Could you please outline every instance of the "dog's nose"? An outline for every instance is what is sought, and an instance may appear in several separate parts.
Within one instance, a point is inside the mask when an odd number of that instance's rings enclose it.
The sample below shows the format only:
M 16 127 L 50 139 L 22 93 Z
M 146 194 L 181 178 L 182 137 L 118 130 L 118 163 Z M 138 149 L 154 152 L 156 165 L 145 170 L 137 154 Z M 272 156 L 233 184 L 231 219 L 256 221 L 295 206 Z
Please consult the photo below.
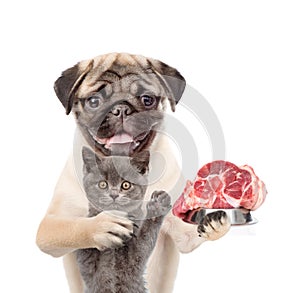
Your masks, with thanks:
M 117 104 L 119 105 L 115 105 L 111 111 L 112 114 L 118 117 L 124 117 L 128 116 L 133 112 L 130 106 L 126 104 Z

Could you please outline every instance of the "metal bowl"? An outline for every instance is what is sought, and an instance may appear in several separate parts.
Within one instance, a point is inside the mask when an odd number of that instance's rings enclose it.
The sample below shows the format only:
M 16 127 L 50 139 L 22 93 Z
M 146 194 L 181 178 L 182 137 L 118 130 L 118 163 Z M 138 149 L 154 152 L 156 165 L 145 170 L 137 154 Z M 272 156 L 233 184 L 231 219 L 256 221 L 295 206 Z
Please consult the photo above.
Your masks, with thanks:
M 251 225 L 257 223 L 256 219 L 252 217 L 251 212 L 252 211 L 245 209 L 241 208 L 238 208 L 234 209 L 199 209 L 197 212 L 193 213 L 192 217 L 188 221 L 195 224 L 199 224 L 206 214 L 207 214 L 222 210 L 222 211 L 226 212 L 227 216 L 230 218 L 231 224 L 232 226 L 243 225 Z

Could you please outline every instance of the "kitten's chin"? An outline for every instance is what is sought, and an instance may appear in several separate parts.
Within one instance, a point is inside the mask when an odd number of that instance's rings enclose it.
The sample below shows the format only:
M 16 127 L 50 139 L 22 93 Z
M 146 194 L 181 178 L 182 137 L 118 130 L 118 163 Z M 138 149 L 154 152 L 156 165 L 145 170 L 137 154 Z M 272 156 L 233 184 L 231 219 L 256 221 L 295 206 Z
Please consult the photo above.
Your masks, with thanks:
M 138 209 L 140 212 L 142 205 L 143 201 L 137 201 L 133 203 L 132 201 L 128 202 L 121 202 L 123 203 L 114 202 L 108 205 L 104 206 L 102 204 L 101 209 L 103 211 L 111 211 L 113 210 L 120 211 L 132 214 L 136 212 Z
M 124 209 L 124 207 L 120 205 L 113 201 L 112 202 L 108 204 L 106 203 L 104 204 L 103 202 L 97 205 L 94 205 L 94 206 L 99 212 L 110 211 L 114 210 L 117 211 L 123 211 L 127 212 Z

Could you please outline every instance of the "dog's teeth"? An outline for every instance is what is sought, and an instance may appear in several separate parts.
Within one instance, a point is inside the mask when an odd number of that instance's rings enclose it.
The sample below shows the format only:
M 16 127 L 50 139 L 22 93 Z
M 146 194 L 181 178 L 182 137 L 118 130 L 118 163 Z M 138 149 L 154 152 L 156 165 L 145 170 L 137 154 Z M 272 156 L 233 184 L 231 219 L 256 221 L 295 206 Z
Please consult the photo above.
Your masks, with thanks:
M 134 141 L 134 148 L 133 146 L 134 149 L 138 147 L 140 144 L 140 142 L 138 142 Z
M 107 139 L 104 138 L 104 139 L 99 138 L 98 136 L 94 134 L 90 131 L 89 132 L 95 141 L 102 145 L 105 144 L 106 144 Z

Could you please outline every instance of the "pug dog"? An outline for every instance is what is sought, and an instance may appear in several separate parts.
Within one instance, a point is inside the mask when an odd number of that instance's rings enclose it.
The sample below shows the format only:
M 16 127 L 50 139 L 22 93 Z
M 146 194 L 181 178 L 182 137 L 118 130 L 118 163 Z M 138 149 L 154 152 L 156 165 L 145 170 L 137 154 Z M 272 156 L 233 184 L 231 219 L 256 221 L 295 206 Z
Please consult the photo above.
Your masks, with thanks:
M 185 80 L 176 69 L 160 61 L 142 56 L 123 53 L 111 53 L 80 62 L 71 68 L 65 70 L 55 83 L 55 92 L 68 114 L 72 112 L 77 123 L 79 136 L 77 143 L 79 149 L 86 145 L 93 149 L 98 156 L 109 156 L 113 155 L 134 156 L 144 151 L 150 151 L 150 168 L 156 179 L 149 183 L 145 199 L 148 199 L 154 190 L 164 190 L 176 199 L 181 194 L 185 184 L 179 167 L 170 146 L 168 136 L 163 134 L 164 114 L 168 107 L 174 112 L 185 88 Z M 88 218 L 88 202 L 82 188 L 81 175 L 77 173 L 81 168 L 76 167 L 77 154 L 75 149 L 73 154 L 69 157 L 56 186 L 53 198 L 45 216 L 40 223 L 36 238 L 37 244 L 42 251 L 56 257 L 63 256 L 67 279 L 72 293 L 84 293 L 84 287 L 76 261 L 74 252 L 79 249 L 92 248 L 103 250 L 123 245 L 123 240 L 132 237 L 133 223 L 123 212 L 103 212 L 92 218 Z M 215 240 L 221 237 L 229 230 L 230 222 L 225 213 L 218 216 L 206 218 L 205 225 L 193 225 L 185 223 L 170 212 L 165 218 L 158 236 L 156 245 L 147 265 L 146 274 L 147 286 L 150 293 L 172 293 L 179 260 L 179 253 L 189 253 L 206 240 Z M 162 169 L 162 162 L 166 162 Z

